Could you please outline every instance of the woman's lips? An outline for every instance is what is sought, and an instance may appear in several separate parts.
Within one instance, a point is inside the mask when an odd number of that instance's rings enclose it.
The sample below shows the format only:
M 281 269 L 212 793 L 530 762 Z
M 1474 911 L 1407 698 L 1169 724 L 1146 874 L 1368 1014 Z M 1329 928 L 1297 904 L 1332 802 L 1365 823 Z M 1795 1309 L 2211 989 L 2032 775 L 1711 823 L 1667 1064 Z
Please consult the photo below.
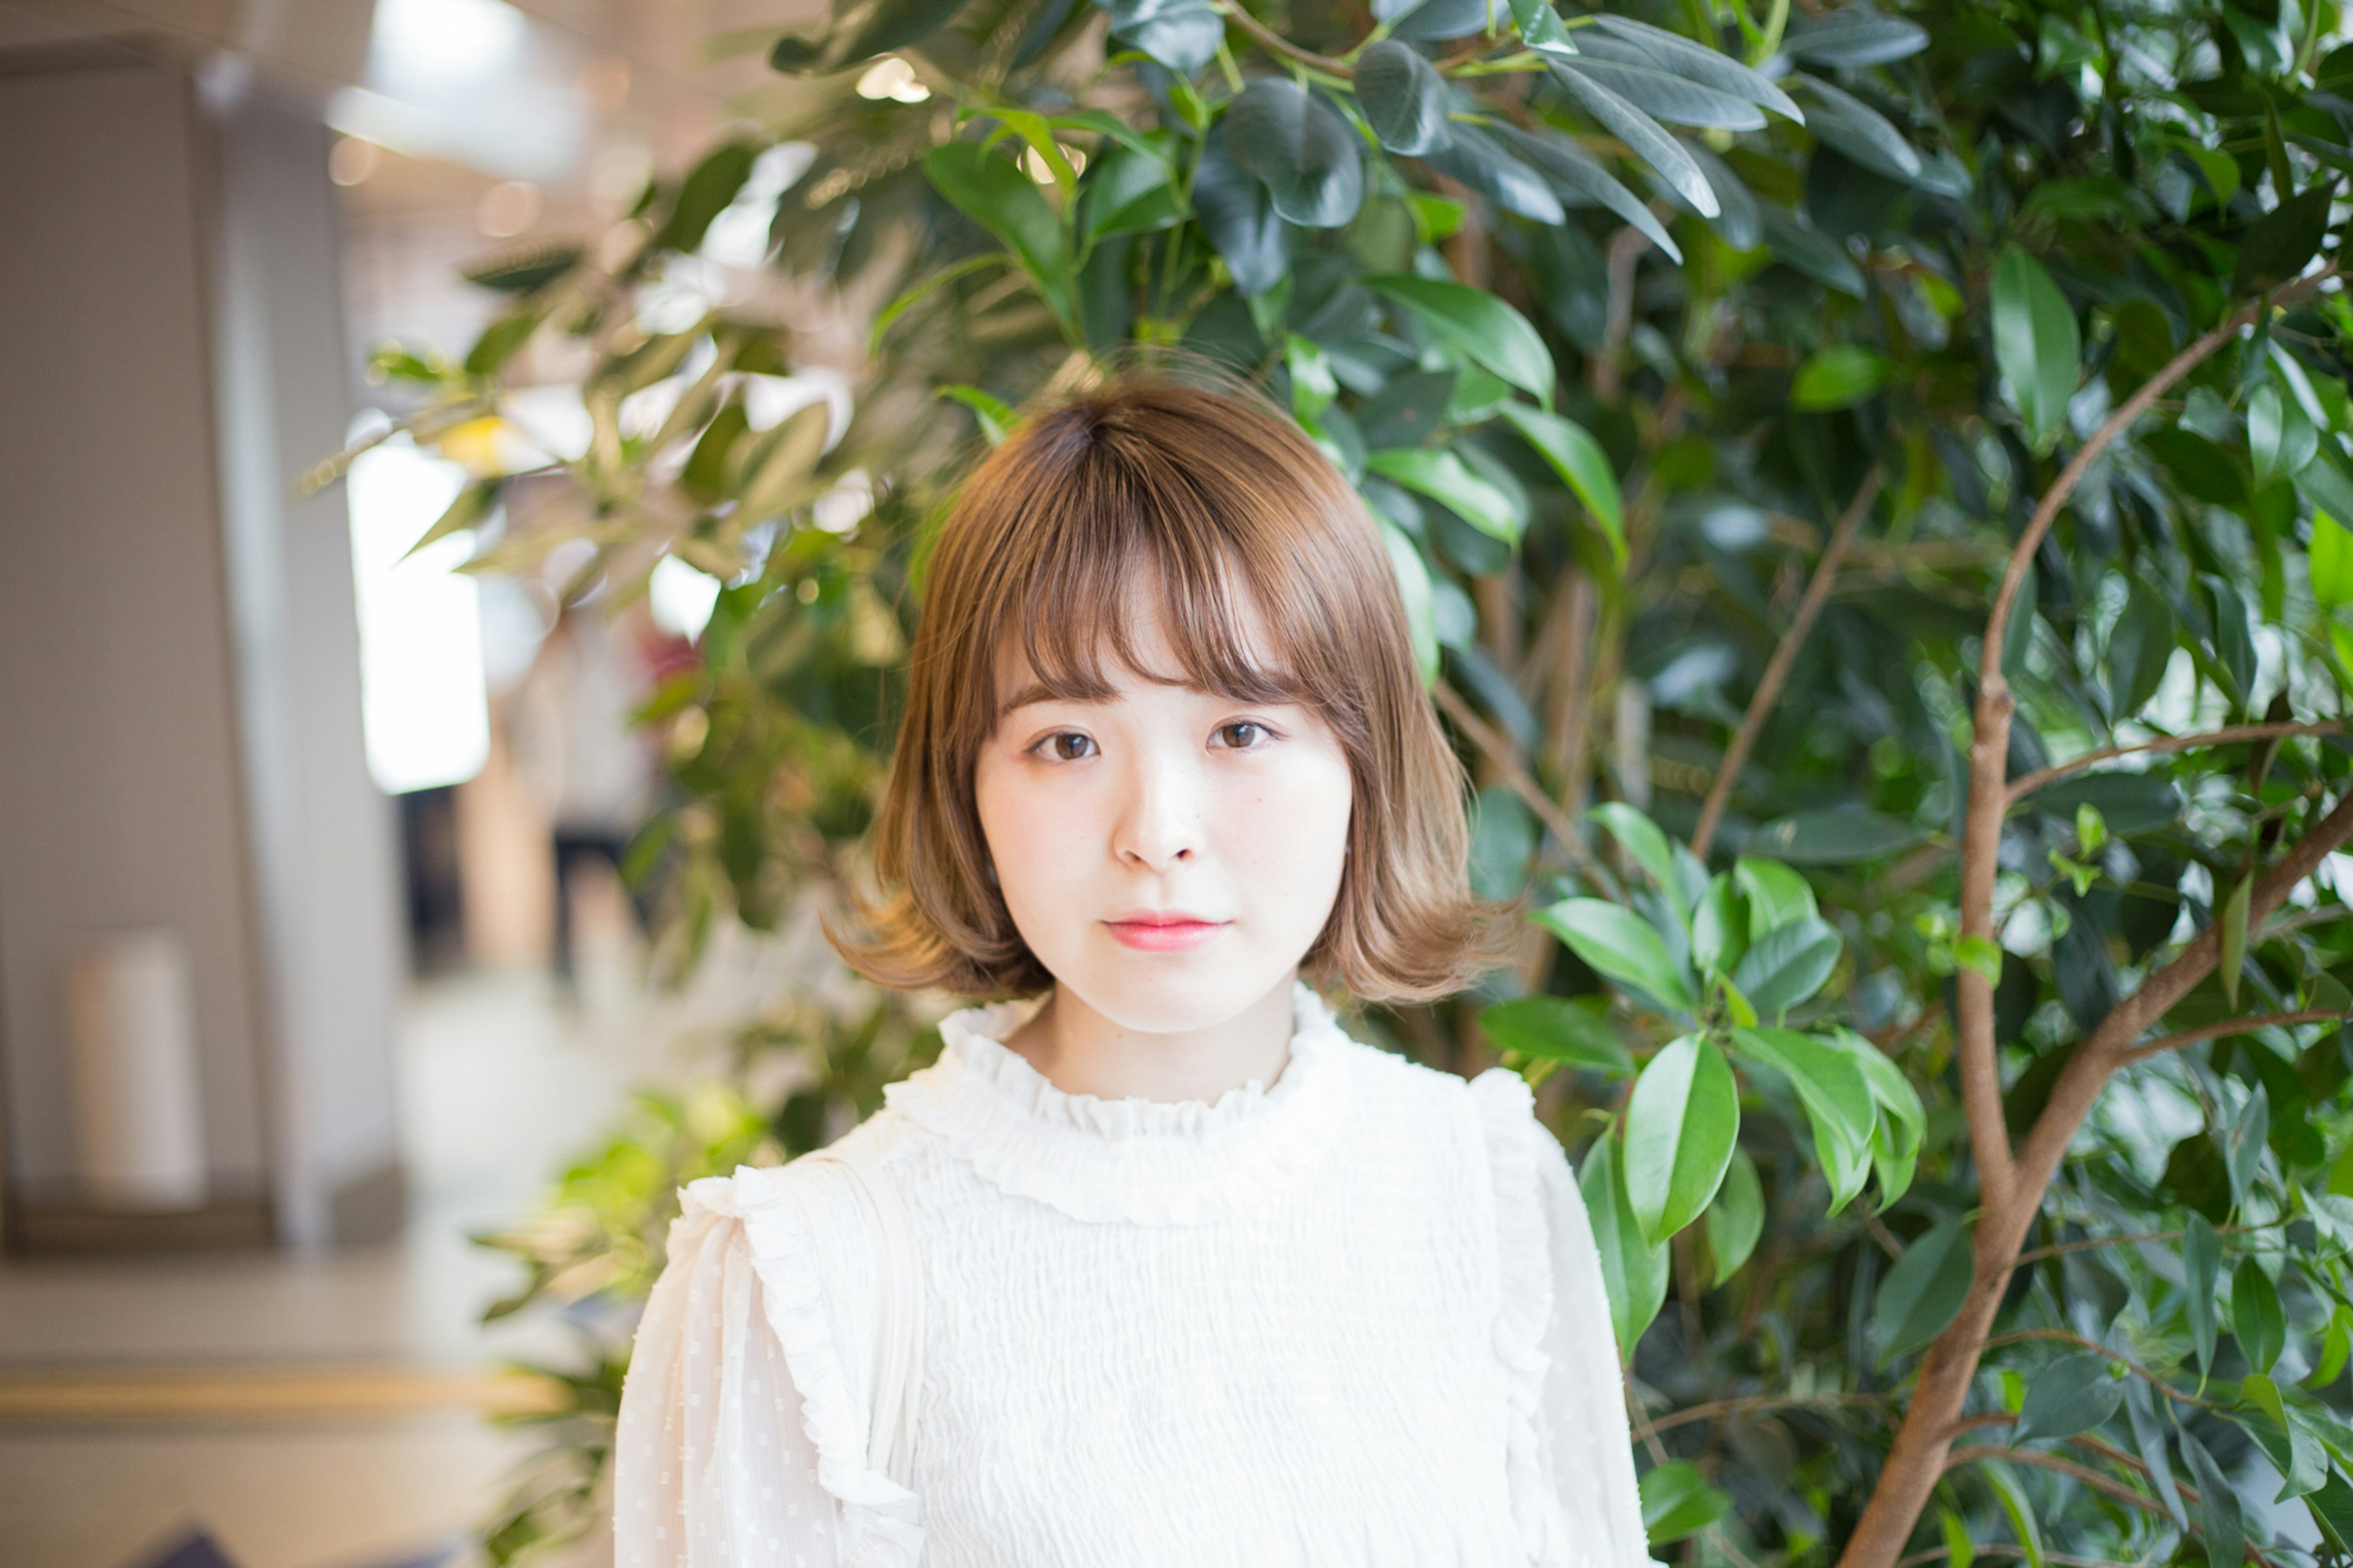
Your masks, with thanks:
M 1105 922 L 1114 938 L 1134 950 L 1160 952 L 1187 951 L 1206 942 L 1224 928 L 1225 923 L 1184 917 L 1135 917 Z

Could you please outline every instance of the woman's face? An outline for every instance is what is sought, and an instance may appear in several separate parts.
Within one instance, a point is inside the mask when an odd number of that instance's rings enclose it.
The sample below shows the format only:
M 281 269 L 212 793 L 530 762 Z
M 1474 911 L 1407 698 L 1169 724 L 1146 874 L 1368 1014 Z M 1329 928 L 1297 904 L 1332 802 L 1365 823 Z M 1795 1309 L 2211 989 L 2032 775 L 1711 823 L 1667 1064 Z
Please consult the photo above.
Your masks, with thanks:
M 1100 701 L 1067 701 L 1042 692 L 1019 655 L 1000 661 L 1000 700 L 1010 704 L 980 753 L 975 775 L 978 814 L 1006 903 L 1020 935 L 1058 984 L 1113 1025 L 1144 1034 L 1215 1029 L 1289 983 L 1335 905 L 1344 867 L 1352 808 L 1351 770 L 1338 740 L 1309 708 L 1247 703 L 1113 667 L 1113 695 Z M 1143 609 L 1134 645 L 1149 669 L 1178 670 L 1155 609 Z

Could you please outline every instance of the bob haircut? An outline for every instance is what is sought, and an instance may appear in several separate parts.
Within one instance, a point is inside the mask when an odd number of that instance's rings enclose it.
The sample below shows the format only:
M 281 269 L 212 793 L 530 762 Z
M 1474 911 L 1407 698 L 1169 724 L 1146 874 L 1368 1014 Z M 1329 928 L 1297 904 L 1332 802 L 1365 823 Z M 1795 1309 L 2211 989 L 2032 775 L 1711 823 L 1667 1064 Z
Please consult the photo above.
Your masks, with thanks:
M 1353 807 L 1345 868 L 1334 908 L 1302 968 L 1367 1001 L 1423 1001 L 1462 989 L 1481 973 L 1489 919 L 1468 889 L 1464 776 L 1424 694 L 1385 542 L 1354 491 L 1297 427 L 1245 391 L 1213 390 L 1154 375 L 1128 375 L 1036 411 L 973 471 L 936 541 L 911 661 L 907 705 L 871 845 L 881 900 L 859 905 L 862 933 L 833 936 L 838 950 L 859 973 L 886 986 L 991 997 L 1037 992 L 1054 981 L 1019 936 L 998 889 L 975 801 L 976 758 L 1000 720 L 1000 660 L 1018 653 L 1047 692 L 1065 700 L 1109 697 L 1105 658 L 1145 675 L 1134 645 L 1134 595 L 1156 592 L 1184 681 L 1242 702 L 1294 702 L 1317 713 L 1338 739 L 1352 769 Z M 1271 648 L 1250 647 L 1244 607 L 1255 607 Z

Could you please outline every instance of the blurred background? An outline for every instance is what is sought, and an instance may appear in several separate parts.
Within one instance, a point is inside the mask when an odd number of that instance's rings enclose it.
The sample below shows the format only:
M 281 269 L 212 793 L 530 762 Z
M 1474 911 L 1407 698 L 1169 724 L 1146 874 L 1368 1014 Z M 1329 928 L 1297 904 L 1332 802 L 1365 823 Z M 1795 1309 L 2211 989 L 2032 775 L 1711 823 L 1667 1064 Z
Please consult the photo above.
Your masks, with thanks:
M 645 921 L 615 871 L 657 775 L 627 716 L 687 647 L 717 585 L 679 566 L 622 617 L 554 613 L 565 561 L 534 576 L 459 577 L 465 534 L 403 557 L 466 483 L 463 466 L 400 440 L 373 449 L 343 484 L 295 500 L 304 471 L 404 409 L 364 368 L 381 338 L 461 354 L 500 302 L 460 277 L 484 256 L 606 226 L 761 95 L 792 90 L 730 35 L 799 21 L 805 0 L 11 0 L 0 5 L 0 1563 L 51 1568 L 228 1561 L 246 1568 L 356 1568 L 454 1561 L 539 1437 L 480 1417 L 529 1414 L 538 1394 L 502 1363 L 550 1352 L 562 1322 L 480 1326 L 518 1270 L 467 1238 L 527 1214 L 566 1158 L 621 1114 L 633 1087 L 679 1080 L 786 952 L 722 952 L 682 991 L 646 984 Z M 577 367 L 523 362 L 511 380 L 560 382 Z

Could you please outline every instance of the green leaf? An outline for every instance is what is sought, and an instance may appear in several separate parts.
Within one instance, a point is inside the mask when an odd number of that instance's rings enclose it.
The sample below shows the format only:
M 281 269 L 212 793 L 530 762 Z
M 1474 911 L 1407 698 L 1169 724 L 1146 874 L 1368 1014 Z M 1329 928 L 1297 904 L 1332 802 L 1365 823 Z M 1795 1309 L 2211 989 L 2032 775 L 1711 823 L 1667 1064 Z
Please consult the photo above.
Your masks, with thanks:
M 1517 542 L 1525 522 L 1512 497 L 1491 481 L 1469 468 L 1454 450 L 1399 447 L 1373 453 L 1366 460 L 1366 469 L 1444 504 L 1477 530 L 1511 545 Z
M 1958 1315 L 1973 1274 L 1973 1258 L 1969 1228 L 1963 1220 L 1945 1220 L 1912 1241 L 1882 1278 L 1873 1300 L 1873 1336 L 1879 1368 L 1926 1346 Z
M 1654 1466 L 1641 1476 L 1638 1486 L 1643 1524 L 1650 1547 L 1655 1549 L 1696 1533 L 1724 1517 L 1733 1507 L 1732 1495 L 1712 1485 L 1690 1460 L 1673 1460 Z
M 1642 1070 L 1628 1104 L 1623 1135 L 1627 1196 L 1646 1240 L 1664 1242 L 1701 1215 L 1716 1194 L 1736 1145 L 1739 1121 L 1737 1088 L 1729 1066 L 1717 1047 L 1698 1035 L 1687 1035 L 1662 1048 Z
M 2175 647 L 2175 621 L 2168 600 L 2136 580 L 2110 637 L 2107 648 L 2107 687 L 2111 715 L 2118 721 L 2137 717 L 2154 696 L 2162 680 Z
M 1586 113 L 1621 141 L 1704 218 L 1718 216 L 1721 206 L 1703 171 L 1679 142 L 1624 98 L 1591 76 L 1581 64 L 1551 56 L 1547 61 L 1554 78 Z
M 2233 280 L 2233 292 L 2243 294 L 2269 289 L 2298 278 L 2317 252 L 2327 229 L 2334 186 L 2333 179 L 2286 198 L 2250 226 L 2240 244 Z
M 1577 956 L 1603 976 L 1641 993 L 1644 999 L 1672 1008 L 1689 1010 L 1694 1004 L 1690 984 L 1657 932 L 1639 916 L 1620 906 L 1600 900 L 1577 897 L 1561 901 L 1527 917 L 1560 938 Z
M 1434 681 L 1440 668 L 1440 651 L 1435 630 L 1434 589 L 1428 563 L 1412 540 L 1394 524 L 1383 519 L 1379 525 L 1405 610 L 1417 665 L 1425 684 Z
M 907 288 L 879 313 L 870 333 L 869 353 L 878 352 L 885 332 L 905 313 L 944 286 L 958 279 L 989 268 L 1011 263 L 1014 258 L 1003 253 L 988 253 L 969 258 L 931 274 Z
M 1817 1152 L 1831 1187 L 1830 1212 L 1834 1214 L 1861 1191 L 1870 1173 L 1870 1143 L 1876 1115 L 1870 1087 L 1861 1069 L 1838 1048 L 1798 1031 L 1766 1028 L 1736 1028 L 1732 1037 L 1742 1056 L 1781 1075 L 1796 1091 L 1810 1120 Z
M 2168 1512 L 2178 1529 L 2187 1533 L 2191 1526 L 2185 1504 L 2176 1485 L 2164 1425 L 2158 1417 L 2153 1406 L 2155 1399 L 2145 1381 L 2129 1377 L 2125 1383 L 2126 1407 L 2140 1459 L 2148 1468 L 2151 1488 Z
M 1549 408 L 1556 371 L 1541 336 L 1521 313 L 1491 292 L 1462 284 L 1401 274 L 1383 274 L 1364 279 L 1365 286 L 1409 309 L 1466 357 L 1530 394 Z
M 1919 180 L 1925 167 L 1919 153 L 1901 131 L 1867 103 L 1828 82 L 1801 74 L 1796 78 L 1820 100 L 1807 124 L 1817 137 L 1864 168 L 1890 179 L 1908 183 Z
M 1649 817 L 1633 806 L 1622 802 L 1608 802 L 1588 809 L 1587 817 L 1600 824 L 1672 900 L 1681 904 L 1681 884 L 1676 875 L 1673 848 L 1665 836 Z
M 1857 805 L 1800 813 L 1771 822 L 1757 828 L 1748 841 L 1748 847 L 1780 859 L 1799 864 L 1835 865 L 1880 858 L 1921 843 L 1928 837 L 1924 829 Z
M 402 554 L 404 561 L 452 534 L 475 528 L 487 518 L 499 502 L 502 480 L 496 478 L 470 482 L 464 488 L 431 526 Z
M 1616 1077 L 1631 1076 L 1635 1066 L 1620 1037 L 1606 1020 L 1607 1004 L 1599 997 L 1566 998 L 1539 994 L 1486 1006 L 1478 1016 L 1481 1027 L 1500 1050 L 1521 1052 L 1534 1058 L 1560 1060 Z
M 2000 1460 L 1988 1459 L 1981 1462 L 1981 1468 L 2017 1538 L 2029 1568 L 2045 1568 L 2044 1552 L 2034 1506 L 2011 1468 Z
M 1580 426 L 1560 416 L 1514 402 L 1504 404 L 1497 411 L 1559 475 L 1608 537 L 1614 558 L 1622 565 L 1626 558 L 1621 494 L 1608 456 L 1598 441 Z
M 1812 996 L 1832 973 L 1844 947 L 1838 931 L 1818 918 L 1806 917 L 1773 929 L 1753 942 L 1734 972 L 1733 980 L 1761 1016 L 1776 1017 Z
M 2242 877 L 2224 901 L 2220 915 L 2220 952 L 2216 972 L 2229 1005 L 2235 1007 L 2242 974 L 2247 942 L 2253 877 Z
M 1777 861 L 1743 857 L 1736 861 L 1734 877 L 1749 906 L 1748 939 L 1753 943 L 1770 931 L 1802 919 L 1812 919 L 1819 913 L 1812 888 L 1799 873 Z
M 2322 608 L 2331 610 L 2353 603 L 2353 532 L 2326 511 L 2315 511 L 2309 556 L 2310 579 L 2315 600 Z
M 1705 1216 L 1705 1229 L 1712 1263 L 1710 1285 L 1720 1286 L 1729 1281 L 1747 1261 L 1762 1234 L 1767 1214 L 1757 1167 L 1745 1151 L 1736 1149 L 1722 1184 Z
M 728 142 L 711 153 L 688 174 L 666 220 L 649 243 L 649 248 L 691 253 L 700 247 L 712 221 L 733 203 L 753 169 L 757 151 L 746 142 Z
M 1020 422 L 1018 413 L 997 397 L 979 388 L 967 385 L 951 385 L 939 388 L 939 395 L 968 408 L 974 413 L 990 447 L 1000 446 Z
M 1013 161 L 969 142 L 951 142 L 934 148 L 923 158 L 926 175 L 943 196 L 1007 245 L 1014 253 L 1072 341 L 1080 341 L 1065 237 L 1059 218 L 1039 187 Z
M 1266 294 L 1288 276 L 1289 235 L 1265 185 L 1241 169 L 1229 156 L 1222 121 L 1209 129 L 1203 144 L 1190 195 L 1203 230 L 1226 262 L 1237 289 L 1247 298 Z
M 1630 1360 L 1638 1341 L 1663 1302 L 1670 1270 L 1668 1248 L 1645 1242 L 1625 1197 L 1614 1135 L 1606 1133 L 1589 1148 L 1578 1171 L 1578 1182 L 1599 1259 L 1620 1365 Z
M 1562 194 L 1561 200 L 1578 206 L 1597 202 L 1649 237 L 1671 260 L 1680 264 L 1683 258 L 1670 232 L 1644 201 L 1621 183 L 1594 156 L 1575 141 L 1556 132 L 1532 132 L 1501 123 L 1495 131 L 1533 172 Z M 1559 225 L 1566 215 L 1539 220 Z
M 1634 19 L 1605 12 L 1589 14 L 1593 28 L 1637 46 L 1667 70 L 1772 110 L 1801 124 L 1805 117 L 1796 103 L 1768 78 L 1715 49 L 1679 35 Z
M 2295 402 L 2283 398 L 2276 387 L 2268 384 L 2258 388 L 2249 399 L 2247 413 L 2250 449 L 2259 487 L 2282 479 L 2291 479 L 2311 461 L 2317 450 L 2317 433 Z
M 1666 71 L 1638 47 L 1609 38 L 1588 36 L 1571 56 L 1560 56 L 1572 68 L 1612 90 L 1641 112 L 1665 123 L 1729 131 L 1762 130 L 1766 123 L 1764 115 L 1751 100 Z
M 1905 58 L 1927 47 L 1927 31 L 1913 22 L 1876 12 L 1864 5 L 1851 5 L 1789 31 L 1782 45 L 1786 52 L 1799 60 L 1842 68 L 1857 68 Z
M 2098 1426 L 2114 1415 L 2122 1401 L 2123 1389 L 2110 1371 L 2109 1358 L 2103 1354 L 2083 1352 L 2068 1355 L 2037 1369 L 2029 1380 L 2027 1394 L 2010 1441 L 2016 1447 L 2036 1438 L 2069 1437 Z
M 1998 367 L 2010 384 L 2013 401 L 2039 446 L 2058 433 L 2078 381 L 2081 343 L 2075 314 L 2041 264 L 2015 245 L 2004 250 L 1997 265 L 1993 293 L 1993 337 Z
M 468 375 L 496 377 L 533 333 L 546 316 L 543 310 L 528 309 L 512 310 L 492 321 L 481 332 L 467 355 L 463 367 Z
M 2242 1258 L 2232 1277 L 2232 1316 L 2233 1335 L 2249 1364 L 2257 1373 L 2269 1374 L 2284 1346 L 2284 1322 L 2275 1287 L 2253 1257 Z
M 1840 243 L 1815 228 L 1809 219 L 1773 202 L 1759 203 L 1758 211 L 1767 246 L 1775 258 L 1838 291 L 1857 299 L 1863 299 L 1866 289 L 1862 271 Z
M 1309 89 L 1289 79 L 1267 78 L 1253 81 L 1229 107 L 1223 121 L 1228 152 L 1235 163 L 1267 185 L 1275 210 L 1291 222 L 1305 227 L 1328 228 L 1347 224 L 1362 205 L 1365 178 L 1356 137 L 1338 113 Z
M 1877 392 L 1886 383 L 1891 368 L 1885 358 L 1872 350 L 1855 345 L 1837 345 L 1816 353 L 1799 368 L 1791 388 L 1792 406 L 1804 411 L 1827 411 L 1854 406 Z
M 1507 151 L 1499 137 L 1514 128 L 1498 125 L 1493 136 L 1477 125 L 1454 122 L 1449 144 L 1423 155 L 1430 169 L 1457 180 L 1505 211 L 1547 225 L 1558 225 L 1566 219 L 1566 209 L 1544 174 Z M 1525 148 L 1525 138 L 1506 135 L 1514 148 Z
M 837 5 L 830 25 L 813 34 L 789 34 L 780 38 L 770 52 L 770 65 L 782 73 L 805 76 L 828 74 L 921 40 L 938 29 L 960 11 L 965 0 L 852 0 L 848 5 Z
M 2240 1507 L 2232 1482 L 2192 1433 L 2185 1426 L 2179 1431 L 2179 1441 L 2199 1492 L 2202 1517 L 2205 1556 L 2209 1563 L 2236 1568 L 2244 1556 L 2244 1538 Z
M 2212 1282 L 2221 1279 L 2220 1240 L 2210 1221 L 2193 1210 L 2186 1219 L 2183 1255 L 2185 1287 L 2184 1299 L 2201 1379 L 2211 1366 L 2217 1338 Z
M 1108 5 L 1113 37 L 1135 47 L 1181 77 L 1189 77 L 1215 58 L 1224 37 L 1224 19 L 1208 0 L 1112 0 Z
M 2320 1489 L 2306 1497 L 2306 1507 L 2327 1540 L 2340 1553 L 2353 1549 L 2353 1488 L 2341 1474 L 2331 1473 Z
M 1081 206 L 1080 229 L 1090 243 L 1123 235 L 1155 231 L 1175 226 L 1181 216 L 1177 194 L 1170 182 L 1170 171 L 1159 158 L 1122 148 L 1104 159 L 1090 174 Z
M 1451 141 L 1446 85 L 1437 70 L 1416 48 L 1394 39 L 1380 39 L 1365 48 L 1355 68 L 1354 87 L 1366 121 L 1385 150 L 1402 155 L 1416 156 L 1448 146 Z

